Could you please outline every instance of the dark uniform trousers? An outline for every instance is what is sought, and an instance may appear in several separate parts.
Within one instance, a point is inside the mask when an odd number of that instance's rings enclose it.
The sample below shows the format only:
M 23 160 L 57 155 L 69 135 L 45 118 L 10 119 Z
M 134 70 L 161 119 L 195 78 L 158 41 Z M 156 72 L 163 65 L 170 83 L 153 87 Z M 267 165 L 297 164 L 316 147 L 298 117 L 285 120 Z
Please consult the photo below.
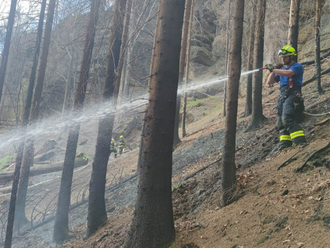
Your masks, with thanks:
M 291 89 L 287 86 L 281 86 L 281 93 L 277 103 L 278 125 L 280 136 L 280 148 L 290 147 L 291 145 L 295 146 L 302 143 L 306 142 L 305 134 L 301 127 L 296 120 L 303 116 L 304 107 L 303 100 L 301 96 L 301 87 L 295 87 Z

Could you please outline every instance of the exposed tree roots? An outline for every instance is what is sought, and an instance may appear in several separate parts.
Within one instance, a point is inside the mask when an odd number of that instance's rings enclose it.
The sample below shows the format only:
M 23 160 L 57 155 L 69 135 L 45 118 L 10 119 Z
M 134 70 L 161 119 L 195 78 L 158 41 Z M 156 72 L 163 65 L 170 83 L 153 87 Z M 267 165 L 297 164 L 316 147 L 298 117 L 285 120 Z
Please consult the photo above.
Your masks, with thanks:
M 295 172 L 301 172 L 303 170 L 307 163 L 309 161 L 318 153 L 323 151 L 330 147 L 330 141 L 327 145 L 313 152 L 305 161 L 301 166 L 296 169 L 295 168 Z

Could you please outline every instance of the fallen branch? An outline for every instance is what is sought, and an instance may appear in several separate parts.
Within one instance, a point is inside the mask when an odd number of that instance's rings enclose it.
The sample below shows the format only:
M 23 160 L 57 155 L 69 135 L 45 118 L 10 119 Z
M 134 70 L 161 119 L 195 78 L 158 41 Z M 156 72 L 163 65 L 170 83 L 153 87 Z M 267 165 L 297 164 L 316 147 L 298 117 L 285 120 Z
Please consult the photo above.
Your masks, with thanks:
M 203 171 L 213 165 L 221 161 L 221 158 L 203 167 L 191 174 L 185 177 L 183 181 L 185 181 L 193 177 L 199 173 Z
M 312 114 L 305 111 L 303 113 L 310 116 L 321 117 L 327 115 L 329 115 L 330 113 L 330 112 L 323 113 L 317 114 Z
M 306 166 L 307 162 L 311 160 L 311 158 L 315 156 L 315 154 L 316 154 L 325 150 L 330 147 L 330 141 L 327 145 L 313 152 L 305 161 L 301 166 L 296 169 L 295 168 L 295 172 L 301 172 L 304 168 Z
M 314 74 L 312 77 L 303 83 L 303 86 L 305 86 L 310 83 L 314 81 L 315 79 L 316 81 L 316 77 Z M 321 76 L 322 75 L 329 73 L 330 73 L 330 69 L 326 69 L 328 70 L 323 70 L 325 71 L 321 72 Z
M 315 63 L 315 60 L 311 60 L 309 61 L 301 62 L 302 65 L 310 65 Z M 325 53 L 325 54 L 321 56 L 321 59 L 323 59 L 329 56 L 330 54 L 330 52 L 329 52 Z M 323 51 L 328 51 L 329 49 L 325 50 Z
M 330 118 L 328 118 L 326 119 L 321 121 L 315 124 L 315 126 L 319 126 L 327 124 L 329 122 Z

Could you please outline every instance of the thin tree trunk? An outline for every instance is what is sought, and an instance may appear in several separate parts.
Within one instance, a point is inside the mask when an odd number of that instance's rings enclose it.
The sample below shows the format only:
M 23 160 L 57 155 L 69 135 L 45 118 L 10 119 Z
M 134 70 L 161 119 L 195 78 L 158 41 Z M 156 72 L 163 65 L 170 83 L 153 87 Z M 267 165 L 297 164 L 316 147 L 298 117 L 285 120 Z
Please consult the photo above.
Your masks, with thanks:
M 181 43 L 180 64 L 179 65 L 179 84 L 183 85 L 183 78 L 186 61 L 187 49 L 188 36 L 189 28 L 189 23 L 191 12 L 191 4 L 192 0 L 186 0 L 185 7 L 185 12 L 184 16 L 183 27 Z M 181 93 L 178 93 L 177 97 L 176 106 L 176 113 L 174 130 L 173 149 L 177 148 L 176 147 L 181 141 L 179 137 L 179 125 L 180 119 L 181 97 Z
M 145 120 L 141 156 L 141 166 L 139 180 L 138 197 L 135 209 L 135 212 L 129 234 L 123 246 L 127 248 L 165 247 L 174 241 L 175 235 L 173 216 L 171 193 L 172 157 L 173 134 L 174 128 L 177 92 L 179 73 L 180 49 L 185 0 L 161 0 L 157 24 L 155 50 L 153 54 L 149 85 L 150 85 L 150 96 Z
M 316 0 L 315 6 L 315 70 L 316 82 L 317 86 L 318 94 L 321 95 L 325 92 L 324 91 L 321 85 L 321 72 L 320 53 L 320 36 L 321 36 L 320 32 L 320 28 L 321 4 L 321 0 Z
M 221 170 L 222 177 L 221 184 L 221 205 L 224 206 L 228 205 L 233 199 L 234 195 L 233 195 L 236 190 L 236 177 L 235 154 L 236 131 L 237 119 L 238 97 L 239 85 L 241 70 L 241 57 L 243 29 L 244 7 L 244 0 L 235 0 L 235 16 L 233 26 L 233 39 L 232 37 L 233 44 L 231 49 L 229 67 L 228 89 L 228 93 L 226 122 L 222 163 Z
M 40 15 L 39 19 L 37 36 L 36 45 L 33 63 L 30 76 L 25 107 L 24 110 L 22 122 L 22 132 L 24 133 L 22 139 L 17 155 L 21 159 L 16 159 L 16 161 L 21 161 L 23 156 L 24 149 L 25 143 L 25 137 L 26 127 L 29 121 L 29 117 L 31 110 L 34 86 L 35 85 L 38 63 L 39 59 L 39 55 L 42 39 L 43 24 L 44 20 L 46 4 L 46 0 L 42 0 Z M 24 179 L 24 171 L 22 171 L 18 189 L 15 218 L 15 222 L 18 226 L 22 223 L 23 224 L 28 221 L 25 214 L 25 210 L 26 198 L 28 183 L 28 176 Z M 22 165 L 15 165 L 20 167 Z
M 18 217 L 24 216 L 23 219 L 24 221 L 25 213 L 25 206 L 27 186 L 25 190 L 21 185 L 28 181 L 29 173 L 29 165 L 25 166 L 23 153 L 24 153 L 25 130 L 30 112 L 37 108 L 34 104 L 35 97 L 36 93 L 34 94 L 33 105 L 31 109 L 31 101 L 33 90 L 34 83 L 35 79 L 35 74 L 39 51 L 40 44 L 41 40 L 42 28 L 42 22 L 39 22 L 38 29 L 38 37 L 35 55 L 34 60 L 34 67 L 31 72 L 28 91 L 28 94 L 26 102 L 26 106 L 23 117 L 21 134 L 22 140 L 20 144 L 18 149 L 15 168 L 15 172 L 12 189 L 12 194 L 10 202 L 10 207 L 8 215 L 8 223 L 7 232 L 10 228 L 10 237 L 10 242 L 9 246 L 10 248 L 16 207 L 16 198 L 17 190 L 19 187 L 18 198 Z M 43 68 L 46 68 L 47 55 L 48 55 L 47 39 L 45 35 L 44 45 L 41 56 L 41 62 L 39 68 L 35 93 L 39 88 L 38 87 L 38 83 L 43 82 L 44 76 Z M 21 167 L 22 161 L 23 163 L 22 169 Z M 49 35 L 49 41 L 50 39 L 50 33 Z M 33 150 L 33 147 L 30 149 Z M 51 19 L 47 19 L 47 21 Z M 47 28 L 47 22 L 46 25 Z M 7 241 L 7 235 L 6 238 Z
M 121 70 L 122 72 L 124 51 L 127 39 L 127 28 L 125 28 L 126 32 L 122 33 L 123 29 L 126 0 L 116 0 L 114 7 L 115 12 L 113 16 L 110 33 L 110 45 L 108 53 L 106 78 L 104 86 L 103 99 L 103 103 L 111 104 L 113 112 L 100 119 L 98 128 L 98 132 L 95 156 L 92 167 L 92 172 L 90 184 L 89 195 L 87 234 L 88 237 L 94 233 L 98 228 L 107 218 L 105 202 L 105 186 L 106 182 L 107 166 L 110 153 L 110 144 L 114 123 L 115 113 L 119 89 Z M 128 18 L 125 23 L 129 22 Z M 122 41 L 122 35 L 123 37 L 123 44 Z
M 191 6 L 191 10 L 189 24 L 188 39 L 187 50 L 186 67 L 185 86 L 186 88 L 189 80 L 189 67 L 190 59 L 191 41 L 191 35 L 193 19 L 194 9 L 194 0 L 192 0 Z M 183 111 L 182 122 L 182 136 L 185 137 L 186 135 L 186 115 L 187 97 L 187 92 L 185 92 L 184 95 Z
M 266 5 L 266 1 L 262 0 L 258 0 L 257 11 L 258 9 L 256 24 L 256 36 L 254 44 L 254 68 L 259 68 L 263 67 L 263 61 L 264 39 L 264 25 Z M 261 127 L 263 123 L 264 115 L 263 117 L 262 102 L 262 71 L 254 73 L 253 78 L 254 85 L 253 92 L 252 116 L 249 126 L 246 131 L 250 131 Z
M 5 77 L 8 59 L 9 55 L 11 39 L 13 28 L 15 16 L 17 0 L 11 0 L 11 4 L 8 22 L 7 26 L 7 30 L 5 39 L 4 46 L 2 53 L 1 65 L 0 66 L 0 104 L 1 102 L 2 95 L 3 91 L 3 87 L 5 82 Z
M 253 63 L 254 43 L 255 33 L 256 7 L 254 2 L 252 2 L 252 13 L 250 21 L 250 26 L 249 24 L 250 29 L 249 46 L 248 53 L 247 66 L 247 70 L 249 71 L 253 69 Z M 252 111 L 252 74 L 249 74 L 247 78 L 247 84 L 246 97 L 245 112 L 245 116 L 247 116 L 251 115 Z
M 124 62 L 123 73 L 122 77 L 121 78 L 122 82 L 121 87 L 121 97 L 120 101 L 123 102 L 127 101 L 129 97 L 129 83 L 131 76 L 130 62 L 131 56 L 133 50 L 134 44 L 132 37 L 134 26 L 134 8 L 136 3 L 136 1 L 131 1 L 130 5 L 130 11 L 128 14 L 126 11 L 125 16 L 129 14 L 129 19 L 133 21 L 133 22 L 130 22 L 130 24 L 128 28 L 128 35 L 130 38 L 128 42 L 130 44 L 127 48 L 127 52 L 126 50 L 125 55 L 126 58 Z
M 69 63 L 68 74 L 66 85 L 64 98 L 62 108 L 62 116 L 64 116 L 65 115 L 67 110 L 69 109 L 70 105 L 69 101 L 71 93 L 72 93 L 73 88 L 73 84 L 72 69 L 74 60 L 73 55 L 69 54 L 70 59 Z
M 230 47 L 229 43 L 230 37 L 229 33 L 230 31 L 230 27 L 231 9 L 231 2 L 233 1 L 229 1 L 228 4 L 228 18 L 227 23 L 226 40 L 226 45 L 225 62 L 225 72 L 227 76 L 228 74 L 228 56 Z M 227 80 L 225 81 L 224 82 L 224 86 L 223 84 L 224 90 L 223 108 L 223 115 L 225 118 L 226 114 L 226 108 L 227 96 L 227 92 L 228 80 Z
M 65 240 L 68 232 L 68 215 L 70 203 L 72 181 L 75 157 L 79 135 L 80 124 L 78 123 L 70 127 L 67 143 L 65 156 L 62 175 L 59 195 L 56 212 L 54 230 L 53 239 L 57 244 Z M 92 54 L 94 44 L 96 28 L 97 25 L 100 0 L 93 0 L 91 4 L 91 8 L 89 16 L 89 20 L 85 42 L 83 56 L 81 64 L 78 86 L 77 87 L 73 109 L 73 113 L 77 116 L 82 113 L 83 105 L 85 98 L 86 91 L 88 80 Z
M 288 42 L 288 43 L 298 51 L 298 45 L 299 25 L 299 16 L 300 0 L 291 0 L 289 23 Z M 296 56 L 295 60 L 297 63 L 298 57 L 298 56 Z

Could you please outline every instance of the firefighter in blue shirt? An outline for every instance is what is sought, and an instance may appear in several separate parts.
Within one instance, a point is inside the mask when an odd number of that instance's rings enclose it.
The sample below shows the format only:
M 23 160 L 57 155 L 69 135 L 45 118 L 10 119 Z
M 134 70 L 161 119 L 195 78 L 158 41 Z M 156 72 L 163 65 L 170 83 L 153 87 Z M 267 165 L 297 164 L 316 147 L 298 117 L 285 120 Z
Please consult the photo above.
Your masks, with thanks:
M 267 82 L 270 87 L 276 82 L 280 82 L 280 94 L 277 105 L 278 125 L 280 136 L 280 150 L 284 149 L 291 146 L 295 146 L 306 142 L 304 131 L 297 121 L 303 115 L 304 105 L 301 92 L 301 88 L 303 85 L 303 76 L 304 70 L 302 65 L 294 61 L 294 56 L 297 56 L 295 49 L 289 45 L 285 45 L 278 53 L 282 60 L 284 66 L 280 68 L 271 64 L 267 64 L 266 67 L 271 73 L 268 78 Z

